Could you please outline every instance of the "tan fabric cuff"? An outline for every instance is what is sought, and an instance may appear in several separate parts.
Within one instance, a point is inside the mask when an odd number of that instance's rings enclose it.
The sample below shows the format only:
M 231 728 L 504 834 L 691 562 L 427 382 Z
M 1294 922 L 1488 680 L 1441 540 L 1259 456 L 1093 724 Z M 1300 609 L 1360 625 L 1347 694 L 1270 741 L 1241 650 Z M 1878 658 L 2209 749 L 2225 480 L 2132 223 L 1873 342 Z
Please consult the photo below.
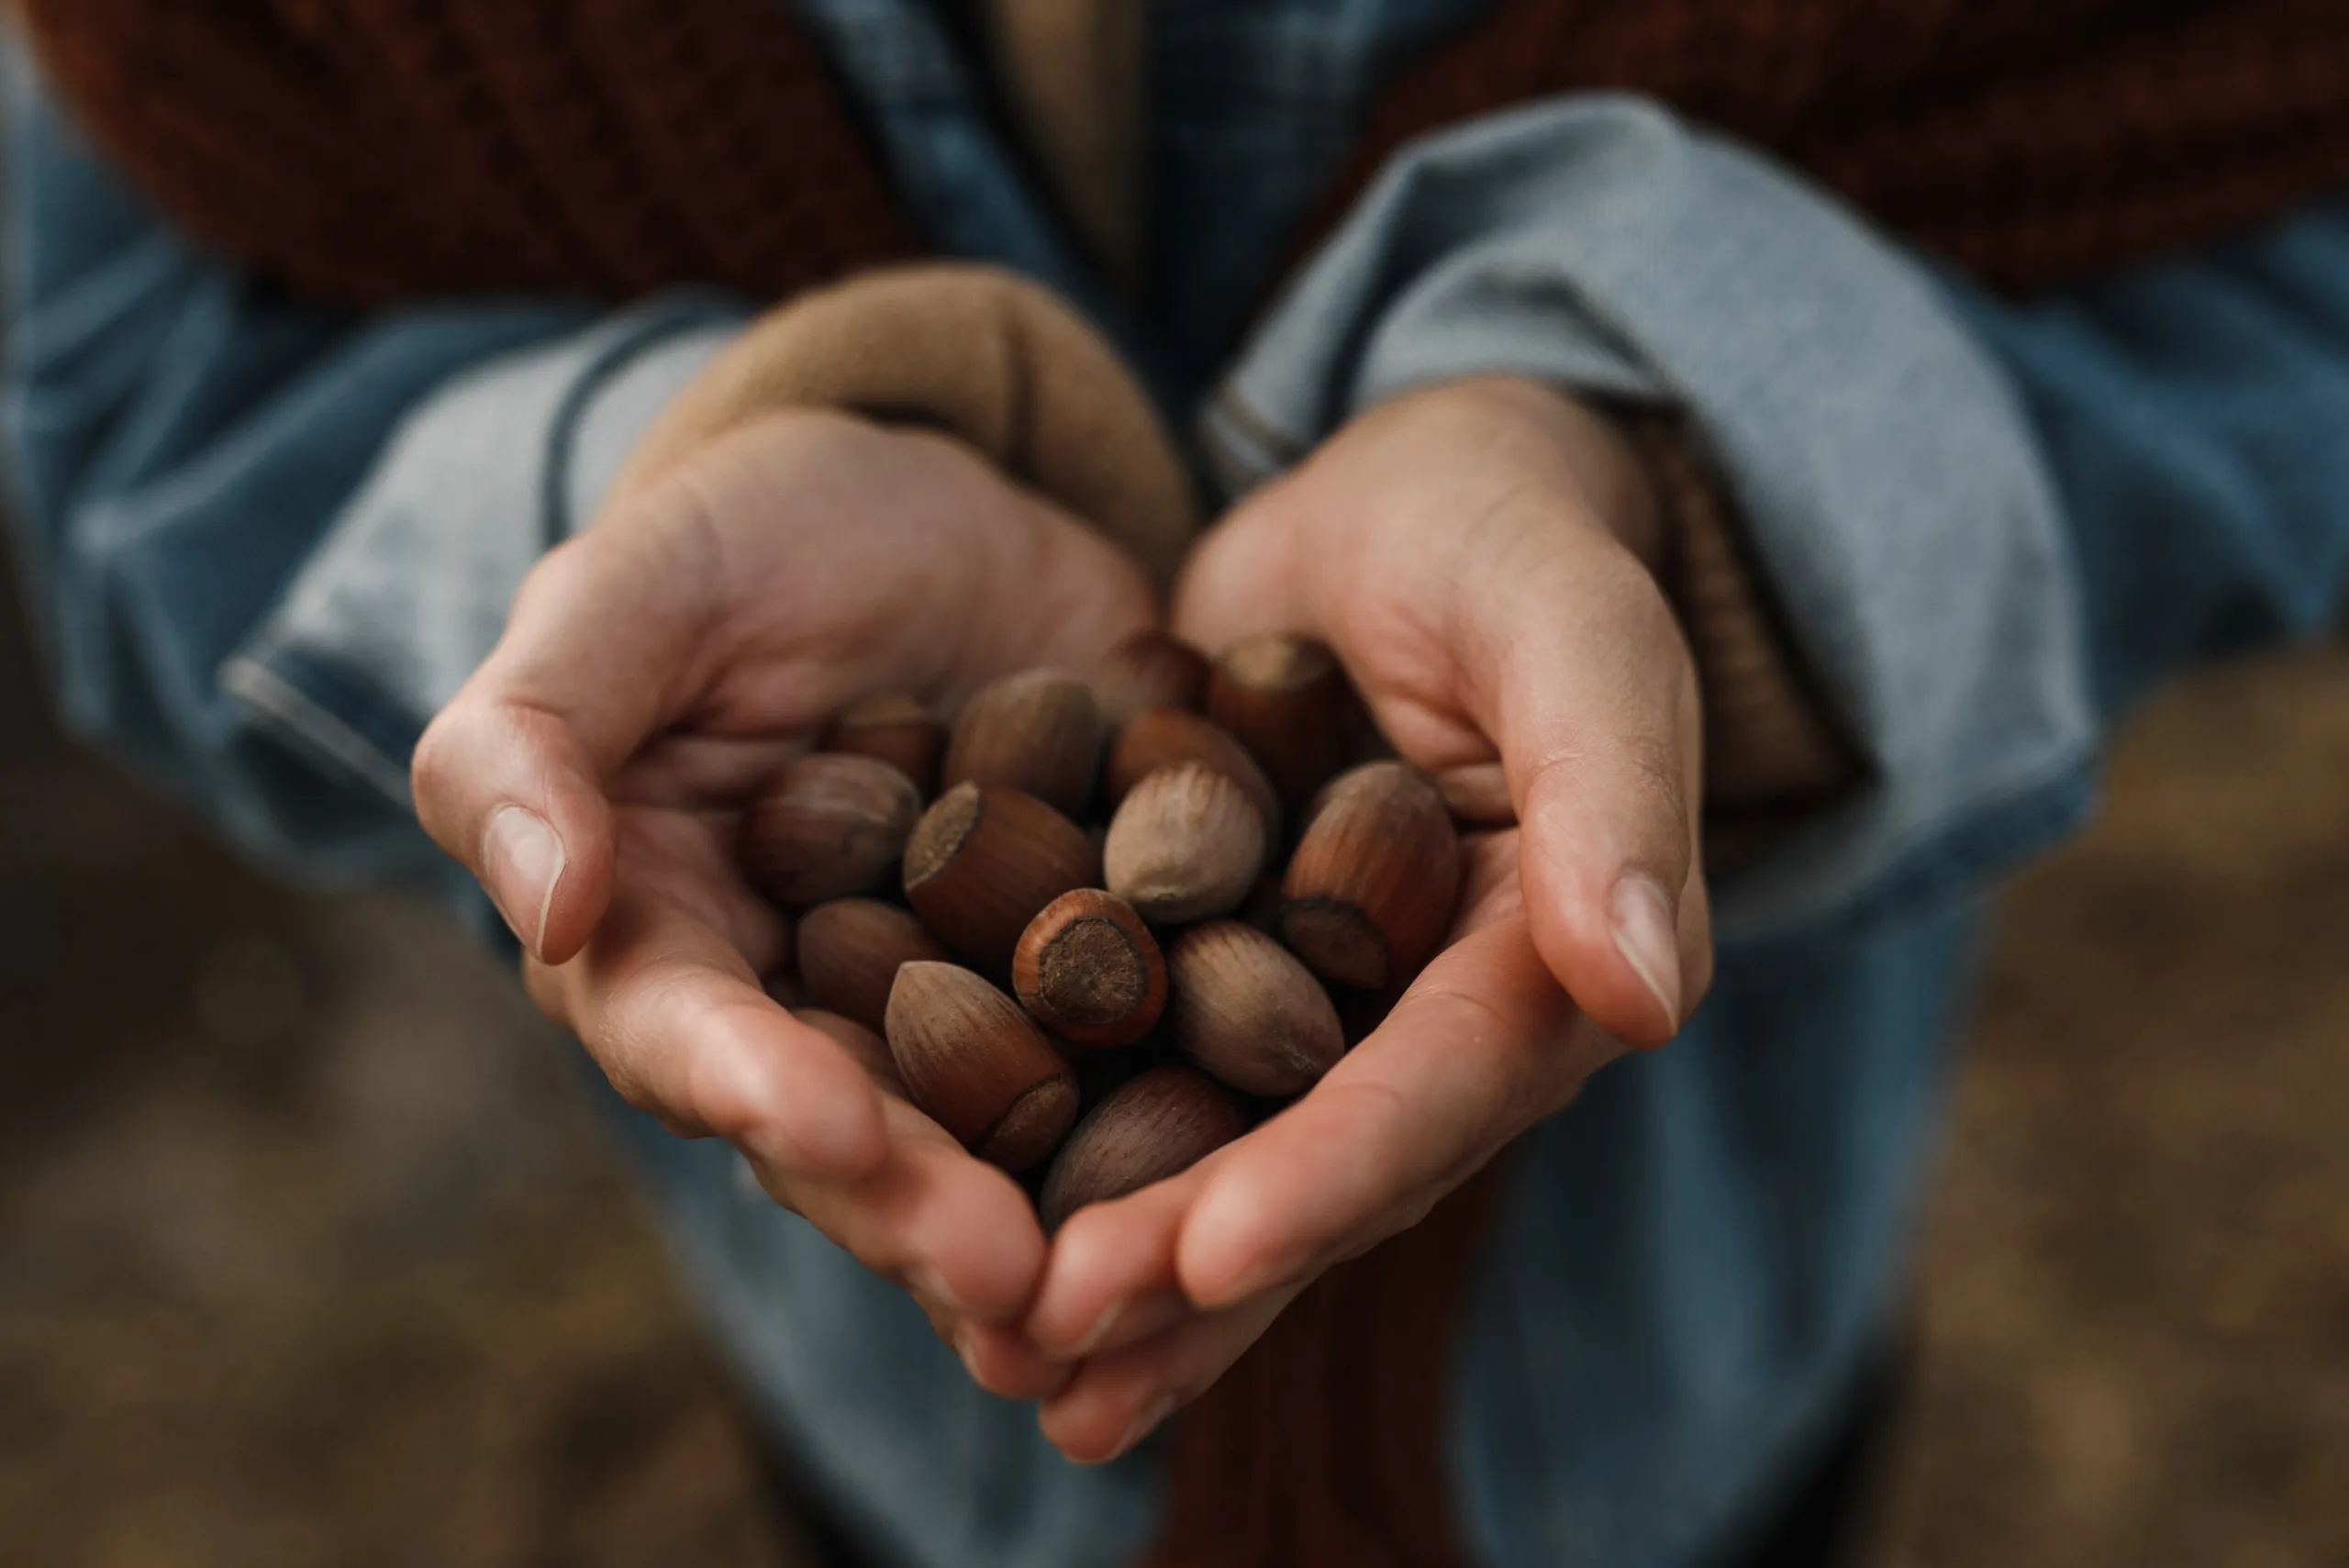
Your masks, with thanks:
M 1163 595 L 1197 528 L 1193 484 L 1150 400 L 1098 333 L 1046 289 L 1008 272 L 971 265 L 925 264 L 873 272 L 802 295 L 762 317 L 676 397 L 640 442 L 611 490 L 616 497 L 649 482 L 701 445 L 763 416 L 792 407 L 831 407 L 887 422 L 914 423 L 944 430 L 977 449 L 1008 474 L 1074 512 L 1131 552 Z
M 1859 753 L 1842 732 L 1787 637 L 1728 503 L 1691 437 L 1676 421 L 1650 417 L 1623 421 L 1653 481 L 1667 542 L 1664 578 L 1691 648 L 1704 703 L 1705 828 L 1709 861 L 1732 863 L 1765 847 L 1782 832 L 1855 785 L 1865 773 Z

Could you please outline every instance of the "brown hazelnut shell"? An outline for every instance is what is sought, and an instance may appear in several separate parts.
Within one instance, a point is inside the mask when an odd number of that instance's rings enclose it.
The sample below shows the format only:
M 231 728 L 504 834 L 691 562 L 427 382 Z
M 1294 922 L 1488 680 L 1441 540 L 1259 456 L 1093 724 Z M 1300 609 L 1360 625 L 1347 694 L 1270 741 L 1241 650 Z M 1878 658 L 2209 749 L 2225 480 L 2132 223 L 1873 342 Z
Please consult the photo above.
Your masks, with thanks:
M 1322 985 L 1300 961 L 1266 934 L 1239 921 L 1219 920 L 1196 926 L 1174 940 L 1167 952 L 1170 1000 L 1166 1017 L 1168 1041 L 1196 1065 L 1242 1093 L 1272 1097 L 1294 1095 L 1310 1087 L 1345 1053 L 1346 1039 L 1337 1009 Z
M 904 871 L 906 896 L 925 925 L 952 952 L 996 975 L 1006 974 L 1020 936 L 1036 915 L 1063 893 L 1099 883 L 1100 855 L 1085 831 L 1042 801 L 1021 792 L 965 783 L 950 787 L 921 817 L 905 845 Z
M 973 695 L 955 722 L 941 767 L 941 781 L 945 788 L 966 783 L 1024 791 L 1073 818 L 1083 814 L 1092 794 L 1103 741 L 1103 723 L 1089 685 L 1056 670 L 1038 669 L 1009 675 L 988 684 Z
M 868 757 L 890 764 L 905 773 L 926 801 L 938 792 L 940 769 L 947 740 L 947 728 L 922 701 L 907 694 L 884 694 L 861 700 L 840 713 L 824 730 L 817 747 L 819 751 Z
M 914 915 L 896 906 L 867 897 L 833 900 L 806 911 L 797 921 L 798 973 L 807 996 L 814 1006 L 842 1016 L 871 1030 L 883 1029 L 887 1000 L 898 966 L 907 962 L 946 960 L 950 955 Z
M 1055 1229 L 1080 1207 L 1119 1197 L 1178 1173 L 1247 1130 L 1247 1115 L 1229 1092 L 1204 1074 L 1186 1067 L 1170 1064 L 1147 1070 L 1105 1097 L 1072 1132 L 1043 1183 L 1039 1207 L 1046 1229 Z
M 1261 813 L 1245 791 L 1227 775 L 1203 764 L 1186 762 L 1155 771 L 1142 778 L 1119 804 L 1101 851 L 1105 885 L 1154 924 L 1180 924 L 1226 913 L 1245 902 L 1265 861 L 1267 847 Z
M 1123 801 L 1141 780 L 1158 769 L 1186 762 L 1198 762 L 1226 775 L 1241 786 L 1264 816 L 1266 844 L 1280 843 L 1284 815 L 1279 795 L 1265 773 L 1244 746 L 1220 727 L 1197 714 L 1159 706 L 1138 713 L 1121 728 L 1110 748 L 1104 770 L 1105 795 L 1113 806 Z
M 776 769 L 754 790 L 741 816 L 737 840 L 738 858 L 747 877 L 769 897 L 786 906 L 801 906 L 885 888 L 922 807 L 913 783 L 896 768 L 870 758 L 818 753 L 796 757 Z
M 1068 1064 L 1016 1003 L 980 975 L 952 963 L 908 962 L 898 971 L 886 1012 L 886 1041 L 899 1074 L 916 1104 L 979 1158 L 1017 1173 L 1048 1158 L 1068 1130 L 1078 1110 L 1078 1088 Z
M 1125 901 L 1100 889 L 1084 888 L 1066 892 L 1040 912 L 1022 935 L 1012 960 L 1013 990 L 1025 1009 L 1056 1039 L 1079 1045 L 1113 1049 L 1138 1041 L 1156 1025 L 1167 1000 L 1167 972 L 1158 943 L 1141 916 Z
M 1319 796 L 1282 881 L 1281 938 L 1324 982 L 1374 991 L 1408 982 L 1433 953 L 1450 924 L 1463 873 L 1462 845 L 1441 795 L 1422 774 L 1404 762 L 1380 762 L 1361 764 L 1332 781 Z
M 1212 665 L 1205 654 L 1189 644 L 1158 631 L 1145 629 L 1124 639 L 1106 658 L 1091 682 L 1106 727 L 1114 732 L 1148 708 L 1169 708 L 1197 712 L 1204 703 Z
M 1300 808 L 1321 784 L 1346 765 L 1356 728 L 1348 709 L 1355 703 L 1343 666 L 1328 644 L 1305 634 L 1285 632 L 1249 637 L 1226 650 L 1217 662 L 1208 689 L 1207 716 L 1237 738 L 1258 761 L 1291 811 Z

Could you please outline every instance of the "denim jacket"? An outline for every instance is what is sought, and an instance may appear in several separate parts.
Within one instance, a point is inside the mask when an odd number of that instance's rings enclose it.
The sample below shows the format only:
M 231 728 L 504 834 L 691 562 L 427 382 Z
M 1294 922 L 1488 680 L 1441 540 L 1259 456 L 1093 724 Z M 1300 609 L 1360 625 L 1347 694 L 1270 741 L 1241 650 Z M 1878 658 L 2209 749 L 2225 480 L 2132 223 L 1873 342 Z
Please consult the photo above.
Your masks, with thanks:
M 798 0 L 937 250 L 1018 266 L 1081 304 L 1119 341 L 1230 491 L 1276 473 L 1357 408 L 1416 384 L 1499 369 L 1685 415 L 1715 459 L 1791 639 L 1867 764 L 1865 786 L 1718 890 L 1722 956 L 1715 992 L 1670 1049 L 1608 1068 L 1572 1107 L 1531 1132 L 1457 1348 L 1450 1438 L 1459 1511 L 1479 1559 L 1502 1567 L 1683 1568 L 1731 1549 L 1806 1461 L 1896 1304 L 1948 1075 L 1947 1041 L 1982 892 L 2087 810 L 2099 732 L 2170 670 L 2321 628 L 2335 609 L 2349 547 L 2349 201 L 2319 205 L 2240 239 L 2024 305 L 1994 296 L 1891 242 L 1789 172 L 1636 99 L 1564 97 L 1457 127 L 1405 149 L 1309 264 L 1251 322 L 1297 223 L 1381 75 L 1485 0 L 1204 0 L 1151 8 L 1154 295 L 1127 310 L 1096 279 L 1000 139 L 950 34 L 918 0 Z M 484 905 L 413 825 L 404 775 L 416 734 L 495 639 L 514 586 L 543 548 L 585 521 L 631 440 L 745 316 L 745 302 L 680 293 L 609 314 L 569 299 L 445 300 L 355 317 L 275 295 L 170 231 L 32 93 L 16 124 L 6 418 L 22 554 L 64 714 L 256 851 L 311 877 L 425 885 L 478 916 Z M 703 1301 L 779 1438 L 880 1559 L 956 1568 L 1118 1562 L 1146 1539 L 1157 1507 L 1155 1449 L 1092 1472 L 1059 1461 L 1023 1408 L 975 1391 L 908 1302 L 756 1193 L 722 1146 L 681 1143 L 614 1105 Z

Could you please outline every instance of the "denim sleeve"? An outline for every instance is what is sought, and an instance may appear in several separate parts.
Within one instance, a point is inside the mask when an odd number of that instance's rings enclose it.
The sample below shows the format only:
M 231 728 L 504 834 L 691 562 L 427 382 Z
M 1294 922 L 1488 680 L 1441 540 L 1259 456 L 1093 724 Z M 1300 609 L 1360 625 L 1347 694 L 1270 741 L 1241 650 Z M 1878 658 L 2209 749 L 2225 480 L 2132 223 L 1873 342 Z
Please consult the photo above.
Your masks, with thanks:
M 1726 947 L 1776 945 L 1962 897 L 2068 827 L 2086 810 L 2095 737 L 2076 575 L 2061 505 L 2031 422 L 1987 348 L 1967 331 L 1930 271 L 1791 173 L 1631 97 L 1589 95 L 1472 120 L 1406 148 L 1276 304 L 1201 415 L 1210 462 L 1233 491 L 1277 473 L 1357 409 L 1410 387 L 1485 373 L 1531 374 L 1600 398 L 1678 411 L 1709 453 L 1798 656 L 1865 762 L 1864 784 L 1717 889 L 1717 930 Z
M 2103 718 L 2115 719 L 2165 675 L 2195 664 L 2322 632 L 2335 623 L 2349 580 L 2349 192 L 2232 240 L 2044 300 L 2017 305 L 1951 278 L 1948 290 L 1964 319 L 2016 385 L 2063 498 L 2084 592 L 2095 701 Z
M 311 878 L 458 886 L 408 810 L 404 776 L 408 748 L 454 671 L 484 653 L 518 576 L 545 546 L 574 484 L 592 484 L 599 453 L 627 438 L 614 424 L 650 418 L 636 390 L 662 378 L 625 374 L 676 333 L 727 313 L 715 301 L 663 301 L 615 320 L 582 302 L 538 299 L 436 303 L 362 317 L 290 300 L 183 239 L 123 187 L 19 75 L 12 82 L 9 315 L 5 415 L 17 539 L 33 621 L 66 719 L 261 854 Z

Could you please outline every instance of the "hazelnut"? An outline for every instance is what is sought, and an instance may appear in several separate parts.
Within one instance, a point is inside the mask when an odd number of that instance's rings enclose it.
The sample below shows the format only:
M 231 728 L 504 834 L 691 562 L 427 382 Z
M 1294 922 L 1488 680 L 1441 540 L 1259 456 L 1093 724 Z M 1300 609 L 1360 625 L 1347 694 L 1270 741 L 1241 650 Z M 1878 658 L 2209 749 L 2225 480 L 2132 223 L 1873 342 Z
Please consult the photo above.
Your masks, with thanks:
M 1261 764 L 1290 809 L 1300 807 L 1319 786 L 1345 765 L 1354 727 L 1347 710 L 1354 702 L 1345 673 L 1333 650 L 1318 639 L 1296 633 L 1275 633 L 1246 639 L 1227 649 L 1215 667 L 1208 695 L 1207 716 L 1239 739 Z
M 1449 926 L 1464 871 L 1460 841 L 1441 795 L 1423 775 L 1401 762 L 1363 763 L 1330 783 L 1318 799 L 1282 882 L 1281 939 L 1324 982 L 1376 991 L 1406 982 L 1427 962 Z
M 841 712 L 825 729 L 818 745 L 818 751 L 867 757 L 894 765 L 914 784 L 924 800 L 937 794 L 941 762 L 946 741 L 946 728 L 919 699 L 902 694 L 886 694 L 863 699 Z
M 1228 912 L 1245 901 L 1264 863 L 1267 847 L 1261 815 L 1243 789 L 1226 775 L 1198 762 L 1183 762 L 1149 773 L 1127 795 L 1111 821 L 1103 850 L 1105 884 L 1152 922 L 1182 923 Z
M 981 688 L 968 702 L 954 726 L 940 776 L 947 787 L 965 783 L 1025 791 L 1071 817 L 1082 814 L 1091 795 L 1103 739 L 1102 720 L 1089 686 L 1073 677 L 1052 670 L 1033 670 L 998 679 Z
M 862 1066 L 884 1092 L 909 1101 L 912 1097 L 896 1068 L 892 1052 L 880 1035 L 852 1019 L 826 1009 L 793 1008 L 793 1017 L 798 1021 L 825 1034 Z
M 1203 704 L 1211 667 L 1207 656 L 1190 645 L 1160 632 L 1146 630 L 1129 637 L 1111 651 L 1091 682 L 1105 724 L 1113 731 L 1128 723 L 1136 715 L 1150 708 L 1170 708 L 1197 712 Z
M 1178 1173 L 1247 1130 L 1246 1114 L 1228 1092 L 1200 1073 L 1182 1065 L 1150 1068 L 1109 1095 L 1075 1128 L 1046 1176 L 1039 1204 L 1046 1229 L 1055 1229 L 1080 1207 L 1119 1197 Z
M 842 1016 L 871 1030 L 883 1028 L 888 995 L 898 967 L 906 962 L 946 960 L 950 955 L 913 915 L 893 905 L 864 897 L 829 901 L 807 911 L 797 922 L 798 974 L 812 1004 Z
M 1038 798 L 1016 790 L 964 783 L 951 787 L 922 815 L 905 845 L 904 873 L 907 897 L 926 926 L 950 951 L 996 974 L 1007 973 L 1019 937 L 1035 916 L 1063 892 L 1098 884 L 1100 856 L 1084 830 Z
M 1280 843 L 1283 816 L 1280 799 L 1268 777 L 1245 747 L 1221 728 L 1197 715 L 1171 707 L 1142 710 L 1126 724 L 1110 749 L 1104 774 L 1107 795 L 1113 804 L 1121 802 L 1142 778 L 1158 769 L 1184 762 L 1197 762 L 1232 779 L 1245 790 L 1264 818 L 1266 843 Z
M 1269 936 L 1238 921 L 1218 920 L 1197 926 L 1175 940 L 1166 953 L 1171 1000 L 1167 1015 L 1169 1040 L 1186 1058 L 1224 1083 L 1247 1094 L 1280 1097 L 1302 1093 L 1343 1055 L 1347 1045 L 1338 1013 L 1328 993 L 1299 961 Z
M 1024 1008 L 1057 1039 L 1091 1047 L 1119 1047 L 1137 1041 L 1155 1026 L 1167 999 L 1167 973 L 1158 944 L 1139 914 L 1123 900 L 1098 889 L 1084 888 L 1063 894 L 1031 921 L 1018 944 L 1012 962 L 1013 988 Z
M 920 798 L 912 783 L 896 768 L 869 758 L 819 754 L 803 755 L 785 762 L 757 787 L 741 817 L 737 854 L 748 878 L 770 897 L 785 906 L 805 906 L 885 887 L 920 812 Z
M 900 967 L 886 1009 L 886 1040 L 898 1072 L 915 1103 L 979 1158 L 1015 1173 L 1046 1159 L 1067 1131 L 1078 1109 L 1078 1089 L 1069 1066 L 1015 1002 L 979 975 L 952 963 L 917 962 Z

